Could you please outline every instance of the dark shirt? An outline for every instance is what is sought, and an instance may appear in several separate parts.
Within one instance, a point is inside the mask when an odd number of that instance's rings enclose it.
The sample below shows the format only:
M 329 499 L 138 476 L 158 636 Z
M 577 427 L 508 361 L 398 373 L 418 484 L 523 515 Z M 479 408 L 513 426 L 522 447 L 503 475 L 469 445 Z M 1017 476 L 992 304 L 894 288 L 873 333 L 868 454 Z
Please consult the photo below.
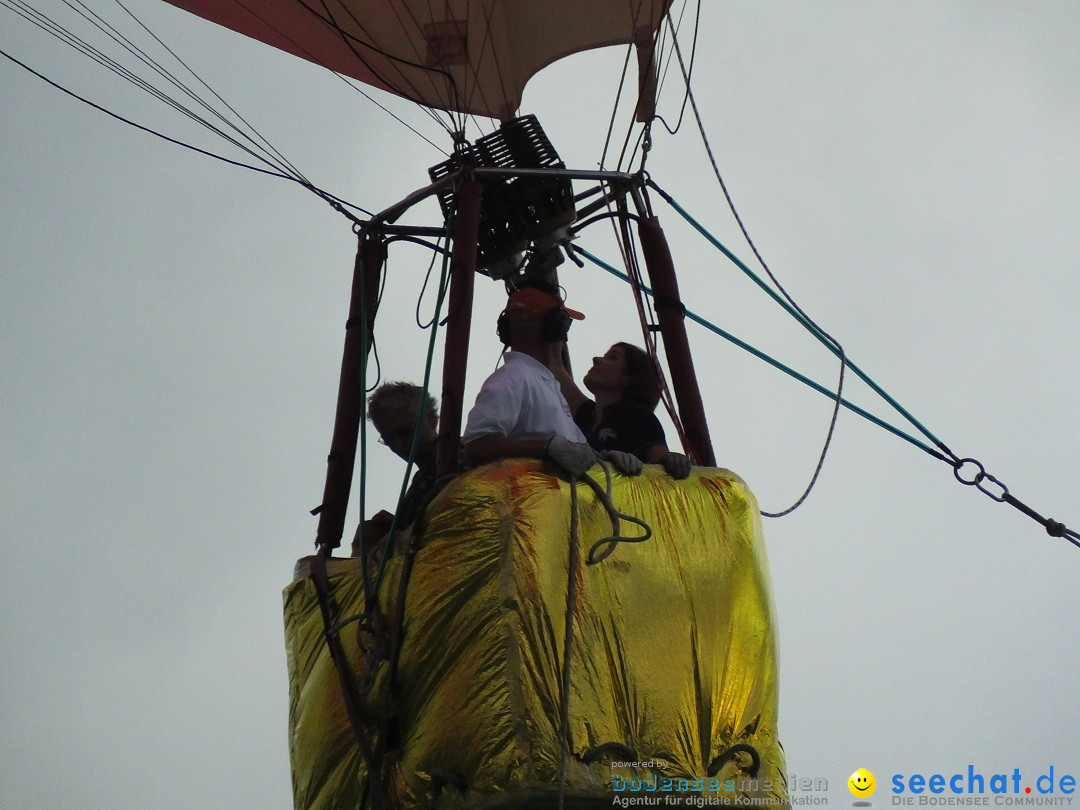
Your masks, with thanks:
M 434 465 L 427 469 L 417 468 L 412 480 L 401 501 L 397 514 L 397 530 L 402 530 L 413 524 L 419 516 L 421 508 L 425 506 L 429 496 L 433 494 L 436 481 L 436 469 Z
M 575 422 L 586 436 L 589 445 L 598 451 L 613 450 L 631 453 L 646 462 L 645 451 L 655 445 L 667 445 L 663 429 L 654 413 L 644 406 L 633 402 L 623 401 L 611 404 L 604 409 L 600 422 L 593 428 L 597 403 L 587 399 L 579 407 L 574 415 Z

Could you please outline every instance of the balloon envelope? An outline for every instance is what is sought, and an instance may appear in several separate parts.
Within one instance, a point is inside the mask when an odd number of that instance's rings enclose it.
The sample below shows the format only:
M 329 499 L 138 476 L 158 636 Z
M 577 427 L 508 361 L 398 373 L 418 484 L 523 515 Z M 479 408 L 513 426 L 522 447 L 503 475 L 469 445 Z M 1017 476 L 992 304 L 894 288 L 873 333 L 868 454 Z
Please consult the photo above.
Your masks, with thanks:
M 250 5 L 236 0 L 167 0 L 175 6 L 338 72 L 413 100 L 428 107 L 508 120 L 516 114 L 526 82 L 539 70 L 562 57 L 591 48 L 633 42 L 647 54 L 670 0 L 355 0 L 264 0 Z

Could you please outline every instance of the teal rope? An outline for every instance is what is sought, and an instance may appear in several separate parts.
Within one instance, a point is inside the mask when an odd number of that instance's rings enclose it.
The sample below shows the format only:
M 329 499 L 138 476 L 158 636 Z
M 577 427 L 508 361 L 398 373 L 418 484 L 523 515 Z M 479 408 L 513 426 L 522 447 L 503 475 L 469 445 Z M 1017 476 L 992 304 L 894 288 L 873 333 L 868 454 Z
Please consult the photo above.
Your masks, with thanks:
M 710 233 L 669 195 L 650 180 L 649 185 L 678 213 L 694 228 L 768 294 L 833 353 L 839 356 L 835 347 L 810 323 L 734 254 Z M 947 461 L 956 457 L 950 449 L 927 428 L 858 367 L 855 363 L 847 360 L 848 367 L 873 390 L 915 427 L 949 458 L 941 459 Z
M 443 256 L 439 289 L 431 325 L 431 330 L 422 387 L 424 393 L 421 399 L 421 405 L 405 474 L 402 480 L 398 498 L 398 506 L 395 510 L 374 584 L 367 592 L 370 606 L 382 582 L 390 554 L 391 544 L 398 525 L 401 504 L 407 490 L 419 444 L 419 440 L 424 419 L 422 406 L 428 393 L 441 312 L 449 286 L 449 277 L 450 253 L 446 251 Z M 452 215 L 448 223 L 448 229 L 452 232 L 453 220 Z M 366 548 L 362 553 L 366 567 Z
M 354 383 L 361 386 L 362 396 L 366 391 L 366 383 L 368 371 L 369 348 L 374 348 L 374 343 L 371 334 L 372 330 L 367 318 L 369 289 L 367 289 L 366 244 L 367 234 L 362 232 L 358 235 L 360 256 L 363 263 L 359 269 L 361 288 L 361 302 L 360 323 L 362 347 L 359 371 L 359 380 Z M 360 544 L 360 567 L 362 580 L 367 594 L 370 580 L 363 528 L 366 512 L 366 485 L 367 451 L 366 432 L 364 425 L 366 408 L 362 398 L 359 431 L 360 454 L 359 497 Z M 385 257 L 383 270 L 385 274 Z
M 836 397 L 835 392 L 809 378 L 687 309 L 685 315 L 691 320 L 815 390 L 835 401 Z M 940 460 L 948 461 L 944 456 L 915 437 L 910 435 L 841 397 L 841 405 L 878 426 L 905 440 Z M 575 246 L 575 251 L 611 274 L 629 284 L 630 279 L 626 274 L 579 246 Z M 642 285 L 642 290 L 652 297 L 652 291 L 648 286 Z

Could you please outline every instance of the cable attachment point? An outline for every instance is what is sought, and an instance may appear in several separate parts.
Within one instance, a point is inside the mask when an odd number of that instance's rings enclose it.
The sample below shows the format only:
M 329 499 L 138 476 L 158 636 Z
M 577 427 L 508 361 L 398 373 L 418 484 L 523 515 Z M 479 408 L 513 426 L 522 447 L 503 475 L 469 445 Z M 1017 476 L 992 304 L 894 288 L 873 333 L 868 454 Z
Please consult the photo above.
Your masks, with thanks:
M 954 465 L 954 475 L 959 482 L 969 486 L 978 484 L 986 474 L 985 469 L 981 463 L 972 458 L 964 458 L 956 461 Z M 977 470 L 969 481 L 962 471 L 966 465 L 973 465 Z
M 987 473 L 982 463 L 972 458 L 963 458 L 954 463 L 954 475 L 959 482 L 968 486 L 974 486 L 996 502 L 1005 502 L 1009 495 L 1009 490 L 1001 481 L 991 474 Z M 964 469 L 969 467 L 974 469 L 974 473 Z
M 1006 486 L 994 476 L 986 472 L 981 462 L 971 457 L 953 461 L 954 475 L 959 482 L 968 486 L 974 486 L 995 501 L 1007 503 L 1042 525 L 1049 536 L 1064 538 L 1080 549 L 1080 536 L 1062 523 L 1052 519 L 1046 518 L 1011 494 Z
M 1065 525 L 1052 519 L 1047 519 L 1045 526 L 1048 535 L 1052 537 L 1065 537 L 1069 531 Z

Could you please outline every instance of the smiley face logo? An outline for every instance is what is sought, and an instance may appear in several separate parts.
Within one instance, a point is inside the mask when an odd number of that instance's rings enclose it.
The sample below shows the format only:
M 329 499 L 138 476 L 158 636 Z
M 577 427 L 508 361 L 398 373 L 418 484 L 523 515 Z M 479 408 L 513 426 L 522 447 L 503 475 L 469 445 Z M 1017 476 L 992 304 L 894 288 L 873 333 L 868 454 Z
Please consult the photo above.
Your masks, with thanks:
M 869 771 L 864 768 L 861 768 L 850 775 L 848 782 L 848 786 L 852 795 L 858 797 L 863 798 L 871 796 L 875 792 L 876 786 L 876 781 L 874 775 Z

